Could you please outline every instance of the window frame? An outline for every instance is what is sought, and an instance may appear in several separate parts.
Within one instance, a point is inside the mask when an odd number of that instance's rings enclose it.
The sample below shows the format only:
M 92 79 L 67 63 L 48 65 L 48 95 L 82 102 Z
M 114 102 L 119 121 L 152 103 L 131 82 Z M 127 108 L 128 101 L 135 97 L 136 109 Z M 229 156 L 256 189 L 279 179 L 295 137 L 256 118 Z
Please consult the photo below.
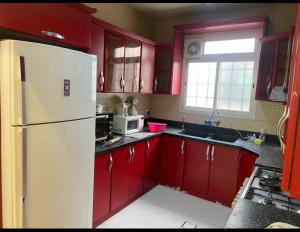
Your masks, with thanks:
M 262 37 L 263 33 L 263 29 L 247 29 L 245 30 L 231 31 L 196 34 L 187 35 L 187 38 L 190 39 L 197 38 L 201 43 L 201 56 L 196 58 L 191 58 L 183 57 L 183 65 L 182 70 L 183 76 L 181 86 L 184 86 L 181 90 L 180 107 L 180 112 L 195 113 L 199 113 L 202 115 L 207 116 L 211 115 L 215 111 L 219 117 L 220 116 L 247 119 L 255 119 L 256 107 L 255 93 L 258 71 L 259 63 L 259 59 L 261 48 L 260 38 Z M 254 61 L 253 76 L 253 82 L 251 91 L 250 106 L 249 112 L 216 109 L 217 94 L 219 71 L 220 62 L 235 61 L 249 61 Z M 216 78 L 215 87 L 214 105 L 212 109 L 207 108 L 186 106 L 187 89 L 188 67 L 189 62 L 217 62 Z M 235 39 L 242 39 L 245 38 L 255 38 L 255 48 L 253 53 L 244 53 L 210 54 L 204 55 L 204 45 L 206 41 L 211 41 Z

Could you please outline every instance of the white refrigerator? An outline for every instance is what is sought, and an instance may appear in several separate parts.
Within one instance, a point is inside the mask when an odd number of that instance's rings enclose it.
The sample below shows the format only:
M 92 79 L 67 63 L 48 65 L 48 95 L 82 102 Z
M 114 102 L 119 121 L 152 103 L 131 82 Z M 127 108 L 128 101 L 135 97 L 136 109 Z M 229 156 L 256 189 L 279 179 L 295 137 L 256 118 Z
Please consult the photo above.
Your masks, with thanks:
M 3 227 L 14 228 L 85 228 L 92 227 L 93 181 L 94 166 L 95 134 L 96 84 L 96 57 L 81 52 L 59 47 L 23 41 L 11 40 L 2 40 L 0 44 L 1 135 L 1 166 Z

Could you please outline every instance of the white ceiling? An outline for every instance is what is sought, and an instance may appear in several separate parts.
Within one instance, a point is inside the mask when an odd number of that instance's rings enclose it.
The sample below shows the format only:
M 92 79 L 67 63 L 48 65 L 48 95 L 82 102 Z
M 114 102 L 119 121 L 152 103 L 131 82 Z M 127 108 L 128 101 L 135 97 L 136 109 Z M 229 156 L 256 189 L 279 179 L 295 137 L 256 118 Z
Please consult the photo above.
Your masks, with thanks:
M 268 5 L 273 5 L 284 4 L 282 3 L 128 3 L 128 4 L 144 14 L 157 18 L 157 19 L 178 16 L 186 16 L 193 15 L 197 13 L 209 13 L 227 10 L 233 10 L 253 8 L 258 7 L 262 7 Z

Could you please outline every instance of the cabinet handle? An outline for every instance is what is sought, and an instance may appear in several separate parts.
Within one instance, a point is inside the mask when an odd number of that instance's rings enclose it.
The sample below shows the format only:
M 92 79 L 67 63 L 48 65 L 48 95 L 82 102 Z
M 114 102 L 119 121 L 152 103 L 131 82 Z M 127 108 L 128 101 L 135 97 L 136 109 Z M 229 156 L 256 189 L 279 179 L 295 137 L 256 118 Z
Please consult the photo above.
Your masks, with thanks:
M 142 76 L 141 78 L 140 85 L 140 89 L 143 89 L 144 85 L 144 82 Z
M 133 153 L 132 158 L 132 162 L 134 160 L 135 156 L 135 150 L 133 145 L 132 148 L 132 155 Z
M 129 155 L 130 153 L 129 160 L 129 165 L 131 163 L 131 159 L 133 154 L 132 151 L 132 147 L 130 145 L 129 150 Z
M 113 160 L 112 155 L 110 152 L 109 159 L 110 163 L 109 168 L 109 172 L 111 172 L 113 164 Z
M 146 144 L 147 146 L 147 151 L 148 153 L 150 149 L 150 145 L 148 139 Z
M 103 91 L 104 81 L 105 81 L 104 76 L 102 70 L 100 73 L 100 91 Z
M 207 161 L 209 160 L 209 156 L 210 146 L 209 144 L 207 147 L 206 153 L 206 157 Z
M 154 91 L 157 91 L 157 84 L 158 86 L 157 78 L 155 78 L 154 85 Z
M 185 145 L 185 141 L 184 140 L 182 141 L 181 150 L 182 156 L 184 156 Z
M 47 31 L 42 30 L 41 33 L 48 36 L 63 40 L 65 37 L 64 36 L 60 34 L 55 32 Z
M 121 90 L 125 85 L 125 80 L 123 79 L 123 75 L 121 75 L 120 84 Z
M 210 160 L 214 161 L 214 146 L 212 146 L 211 157 L 212 159 Z

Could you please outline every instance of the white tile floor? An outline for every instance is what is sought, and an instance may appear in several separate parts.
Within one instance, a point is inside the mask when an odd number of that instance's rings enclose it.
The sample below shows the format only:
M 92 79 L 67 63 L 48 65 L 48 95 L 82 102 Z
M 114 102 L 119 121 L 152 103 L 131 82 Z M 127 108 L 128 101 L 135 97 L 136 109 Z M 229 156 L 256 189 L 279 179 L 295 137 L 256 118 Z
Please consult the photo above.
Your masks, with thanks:
M 180 227 L 189 228 L 224 228 L 225 225 L 232 211 L 232 209 L 183 193 L 160 185 L 158 185 L 150 191 L 97 227 L 100 228 L 182 228 Z

